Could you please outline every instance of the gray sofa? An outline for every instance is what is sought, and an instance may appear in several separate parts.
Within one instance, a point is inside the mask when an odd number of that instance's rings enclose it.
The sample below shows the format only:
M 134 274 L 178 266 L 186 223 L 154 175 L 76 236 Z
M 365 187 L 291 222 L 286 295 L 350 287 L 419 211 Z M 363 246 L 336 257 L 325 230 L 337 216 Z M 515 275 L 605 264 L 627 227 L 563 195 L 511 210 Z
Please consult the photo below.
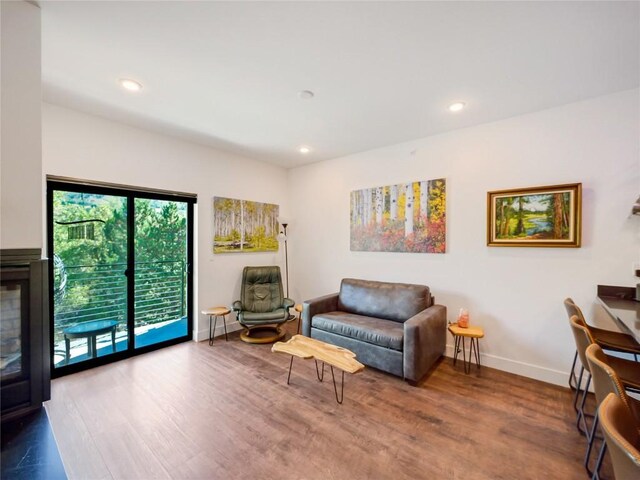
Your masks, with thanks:
M 414 384 L 423 377 L 439 357 L 444 354 L 446 338 L 446 307 L 435 304 L 428 287 L 423 285 L 381 282 L 347 278 L 342 280 L 339 292 L 304 302 L 302 316 L 302 333 L 307 336 L 349 349 L 355 353 L 358 360 L 366 365 L 397 375 Z

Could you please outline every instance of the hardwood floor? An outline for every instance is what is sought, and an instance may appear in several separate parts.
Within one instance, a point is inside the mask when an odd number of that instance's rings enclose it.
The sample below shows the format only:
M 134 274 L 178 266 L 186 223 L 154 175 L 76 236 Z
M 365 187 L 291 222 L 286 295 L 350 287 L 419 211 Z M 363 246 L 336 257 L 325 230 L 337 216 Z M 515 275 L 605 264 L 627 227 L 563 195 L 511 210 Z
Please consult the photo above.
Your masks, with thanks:
M 442 361 L 427 380 L 416 388 L 397 378 L 367 367 L 361 374 L 346 376 L 344 405 L 336 405 L 329 371 L 322 384 L 317 381 L 313 362 L 295 359 L 289 387 L 286 382 L 290 356 L 270 353 L 270 345 L 247 345 L 235 334 L 226 342 L 218 337 L 211 348 L 207 342 L 183 344 L 52 381 L 52 399 L 46 407 L 69 479 L 152 478 L 297 479 L 586 479 L 582 463 L 586 440 L 575 429 L 570 390 L 483 367 L 480 374 L 464 375 L 461 363 L 454 369 L 449 358 Z

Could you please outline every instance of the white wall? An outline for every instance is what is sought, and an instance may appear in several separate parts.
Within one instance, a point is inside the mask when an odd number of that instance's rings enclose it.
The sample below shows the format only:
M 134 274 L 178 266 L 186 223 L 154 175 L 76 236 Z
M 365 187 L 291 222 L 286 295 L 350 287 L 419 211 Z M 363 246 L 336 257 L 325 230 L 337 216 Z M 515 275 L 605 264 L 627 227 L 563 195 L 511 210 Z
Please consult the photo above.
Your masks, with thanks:
M 257 161 L 228 154 L 206 147 L 49 104 L 43 104 L 43 174 L 47 174 L 193 193 L 199 195 L 196 211 L 197 243 L 195 247 L 198 269 L 195 273 L 197 298 L 196 331 L 194 336 L 200 340 L 208 337 L 208 318 L 198 313 L 205 308 L 218 305 L 229 305 L 238 298 L 242 269 L 245 265 L 262 265 L 281 264 L 283 253 L 212 254 L 213 227 L 212 222 L 213 196 L 222 196 L 279 204 L 282 214 L 286 214 L 287 174 L 285 169 Z M 222 327 L 218 321 L 218 334 L 222 333 Z
M 288 173 L 291 204 L 290 254 L 292 270 L 292 294 L 298 301 L 336 291 L 343 276 L 429 284 L 438 303 L 448 306 L 449 321 L 455 321 L 460 306 L 469 308 L 471 322 L 484 326 L 487 337 L 480 342 L 486 365 L 564 385 L 575 348 L 562 302 L 569 295 L 589 314 L 594 303 L 597 284 L 635 285 L 631 267 L 638 258 L 640 216 L 630 217 L 631 206 L 640 191 L 639 90 L 636 89 L 565 106 L 294 169 Z M 351 252 L 349 245 L 349 192 L 357 189 L 443 177 L 447 178 L 447 254 L 426 254 Z M 486 192 L 492 190 L 576 182 L 583 183 L 583 247 L 578 249 L 544 248 L 499 248 L 486 246 Z
M 487 335 L 481 345 L 486 365 L 564 385 L 574 348 L 561 300 L 569 295 L 591 312 L 597 284 L 633 285 L 632 263 L 639 260 L 640 217 L 628 215 L 640 189 L 639 89 L 548 110 L 290 170 L 256 161 L 48 104 L 43 105 L 43 173 L 197 193 L 197 312 L 209 306 L 228 304 L 239 296 L 240 274 L 246 264 L 283 264 L 282 254 L 213 255 L 211 251 L 213 195 L 277 203 L 289 219 L 291 295 L 297 302 L 337 290 L 341 278 L 345 276 L 429 284 L 438 302 L 447 306 L 451 322 L 461 306 L 469 308 L 472 321 L 484 326 Z M 447 251 L 445 255 L 351 252 L 349 248 L 349 192 L 356 189 L 440 177 L 447 178 Z M 486 191 L 570 182 L 583 182 L 583 245 L 581 249 L 486 248 Z M 196 337 L 202 340 L 208 335 L 208 319 L 198 314 Z
M 42 248 L 43 188 L 41 173 L 41 84 L 40 8 L 21 1 L 2 1 L 0 6 L 1 28 L 0 52 L 1 68 L 1 91 L 0 204 L 0 248 Z

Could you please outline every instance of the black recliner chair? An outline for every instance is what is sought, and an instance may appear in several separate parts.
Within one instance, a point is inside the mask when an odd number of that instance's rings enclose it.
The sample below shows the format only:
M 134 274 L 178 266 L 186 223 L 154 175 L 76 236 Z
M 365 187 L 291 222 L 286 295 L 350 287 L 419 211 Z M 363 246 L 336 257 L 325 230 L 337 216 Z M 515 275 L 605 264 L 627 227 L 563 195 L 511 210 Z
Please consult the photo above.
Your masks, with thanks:
M 284 338 L 285 332 L 279 327 L 289 319 L 289 308 L 294 306 L 293 300 L 284 297 L 280 270 L 279 266 L 263 266 L 253 267 L 249 266 L 244 268 L 241 287 L 241 299 L 233 303 L 233 309 L 236 313 L 238 321 L 245 329 L 240 335 L 242 340 L 248 343 L 271 343 Z

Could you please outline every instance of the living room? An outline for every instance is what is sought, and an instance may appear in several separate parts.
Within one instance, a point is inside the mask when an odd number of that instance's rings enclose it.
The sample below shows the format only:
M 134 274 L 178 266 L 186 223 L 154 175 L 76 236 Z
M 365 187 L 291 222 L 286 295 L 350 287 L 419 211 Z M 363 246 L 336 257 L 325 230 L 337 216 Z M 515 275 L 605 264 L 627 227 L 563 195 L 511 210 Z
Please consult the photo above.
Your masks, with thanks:
M 640 184 L 639 2 L 193 2 L 2 2 L 2 249 L 39 248 L 46 259 L 49 237 L 47 182 L 66 180 L 194 194 L 192 292 L 189 336 L 195 340 L 54 379 L 47 409 L 68 478 L 242 478 L 247 476 L 293 478 L 431 478 L 584 478 L 585 439 L 576 429 L 568 376 L 576 347 L 562 300 L 571 296 L 591 324 L 617 330 L 598 302 L 598 285 L 636 286 L 639 216 L 631 214 Z M 454 338 L 447 333 L 445 358 L 416 387 L 371 367 L 345 380 L 343 405 L 336 404 L 331 387 L 314 381 L 311 362 L 296 362 L 287 387 L 288 358 L 270 352 L 271 345 L 246 345 L 235 332 L 242 330 L 233 313 L 227 314 L 228 343 L 220 321 L 209 346 L 210 317 L 200 312 L 213 306 L 229 306 L 240 297 L 243 268 L 279 265 L 288 295 L 297 304 L 338 291 L 343 278 L 426 285 L 452 324 L 463 308 L 486 335 L 480 341 L 481 373 L 453 368 Z M 446 247 L 444 253 L 378 252 L 351 249 L 352 191 L 446 178 Z M 489 247 L 487 192 L 581 183 L 579 248 Z M 260 253 L 213 253 L 214 199 L 218 197 L 278 205 L 280 223 L 287 223 L 286 248 Z M 151 377 L 125 380 L 145 392 L 166 381 L 172 395 L 129 397 L 122 386 L 130 368 L 145 370 Z M 179 434 L 154 423 L 164 412 L 183 420 Z M 232 404 L 241 391 L 266 410 L 250 410 L 247 400 L 239 401 L 251 423 Z M 157 452 L 149 442 L 145 453 L 132 447 L 153 436 L 167 439 Z M 507 436 L 520 429 L 537 440 L 533 446 Z M 424 430 L 450 430 L 431 445 Z M 133 400 L 140 424 L 125 415 L 127 400 Z M 380 436 L 406 442 L 381 451 Z M 133 451 L 130 458 L 113 442 L 131 431 L 121 442 Z M 120 80 L 138 81 L 139 91 L 124 90 Z M 512 410 L 499 386 L 510 388 L 515 404 Z M 509 422 L 486 406 L 496 400 Z M 488 416 L 476 418 L 475 394 Z M 296 322 L 286 323 L 287 339 L 296 333 Z M 516 419 L 545 431 L 527 431 Z M 472 456 L 455 465 L 454 453 Z M 511 442 L 519 463 L 507 457 Z M 140 411 L 153 397 L 152 413 Z M 425 457 L 409 466 L 409 454 Z M 614 477 L 609 458 L 602 469 Z M 100 415 L 114 403 L 112 418 Z M 374 428 L 376 415 L 388 428 Z M 459 112 L 448 109 L 455 103 L 465 104 Z M 376 411 L 374 398 L 386 403 Z M 322 456 L 345 452 L 334 460 Z M 104 387 L 109 378 L 118 389 Z M 85 425 L 81 432 L 66 425 Z M 156 357 L 163 368 L 149 364 Z M 564 445 L 554 450 L 555 437 Z

